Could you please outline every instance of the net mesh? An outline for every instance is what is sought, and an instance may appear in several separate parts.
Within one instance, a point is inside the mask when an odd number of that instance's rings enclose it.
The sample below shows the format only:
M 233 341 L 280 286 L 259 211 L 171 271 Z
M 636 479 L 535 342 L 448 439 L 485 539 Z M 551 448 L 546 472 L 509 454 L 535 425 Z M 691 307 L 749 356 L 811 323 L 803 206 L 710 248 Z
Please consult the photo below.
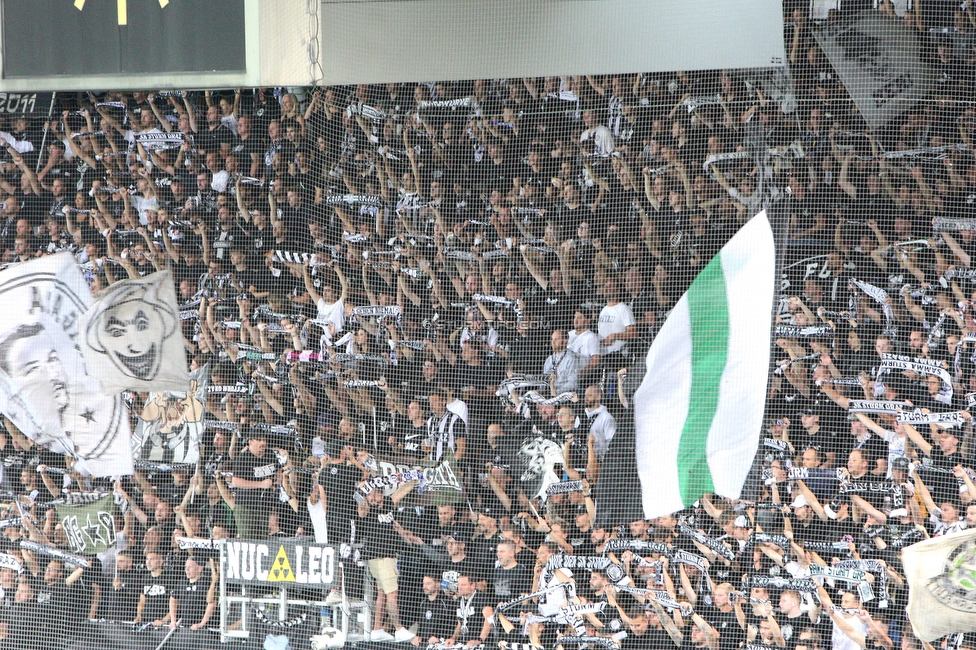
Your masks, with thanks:
M 297 88 L 59 95 L 49 122 L 10 119 L 5 133 L 0 287 L 13 305 L 0 322 L 2 504 L 0 637 L 4 648 L 321 647 L 410 641 L 426 646 L 666 648 L 675 645 L 796 648 L 913 643 L 900 550 L 927 536 L 962 530 L 972 519 L 973 310 L 976 167 L 972 160 L 974 15 L 967 2 L 814 3 L 784 2 L 788 70 L 729 70 Z M 24 268 L 61 253 L 94 292 L 169 269 L 177 297 L 172 307 L 152 288 L 142 302 L 83 324 L 53 288 L 28 292 Z M 84 345 L 116 352 L 130 377 L 187 362 L 192 377 L 182 391 L 127 386 L 118 398 L 93 397 L 99 377 Z M 748 240 L 744 260 L 776 262 L 776 282 L 738 283 L 733 235 L 768 217 L 768 240 Z M 972 590 L 972 573 L 960 559 L 946 575 L 954 590 Z M 65 332 L 65 343 L 43 347 L 42 325 Z M 758 359 L 759 375 L 733 374 Z

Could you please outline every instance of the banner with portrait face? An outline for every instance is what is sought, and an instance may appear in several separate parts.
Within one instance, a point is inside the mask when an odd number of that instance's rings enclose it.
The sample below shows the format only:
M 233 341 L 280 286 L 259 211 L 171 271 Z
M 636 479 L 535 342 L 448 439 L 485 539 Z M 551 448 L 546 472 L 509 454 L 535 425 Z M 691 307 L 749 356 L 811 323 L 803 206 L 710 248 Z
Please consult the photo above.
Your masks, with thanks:
M 98 378 L 104 393 L 113 394 L 126 390 L 141 391 L 185 391 L 189 381 L 176 295 L 171 272 L 167 270 L 143 277 L 116 282 L 101 292 L 82 320 L 83 337 L 81 343 L 89 372 Z
M 4 307 L 0 321 L 0 411 L 26 436 L 41 446 L 73 458 L 79 473 L 95 476 L 127 475 L 133 472 L 127 409 L 119 395 L 107 396 L 98 391 L 98 381 L 87 372 L 81 349 L 81 318 L 92 304 L 92 294 L 73 256 L 67 252 L 19 264 L 0 272 L 0 302 Z
M 200 458 L 200 444 L 204 431 L 205 400 L 209 382 L 210 364 L 191 373 L 182 391 L 163 391 L 150 393 L 141 414 L 133 440 L 132 454 L 138 461 L 171 465 L 189 464 L 194 466 Z

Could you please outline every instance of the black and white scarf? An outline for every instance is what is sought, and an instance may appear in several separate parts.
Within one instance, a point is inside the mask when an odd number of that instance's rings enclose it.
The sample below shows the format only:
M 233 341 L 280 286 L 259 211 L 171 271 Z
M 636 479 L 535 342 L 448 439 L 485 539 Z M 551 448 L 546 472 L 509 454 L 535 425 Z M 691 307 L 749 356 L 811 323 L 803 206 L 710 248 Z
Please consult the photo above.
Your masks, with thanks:
M 789 540 L 784 534 L 758 533 L 752 533 L 747 542 L 746 548 L 753 548 L 758 544 L 768 543 L 776 545 L 785 552 L 790 548 Z
M 851 287 L 859 289 L 878 303 L 881 307 L 885 317 L 885 332 L 891 334 L 895 333 L 894 322 L 894 315 L 889 294 L 885 290 L 866 282 L 856 279 L 852 279 L 850 283 Z
M 330 195 L 325 197 L 324 202 L 326 206 L 349 205 L 381 206 L 383 201 L 381 196 L 371 195 L 362 195 L 347 194 L 343 195 Z
M 903 411 L 898 414 L 896 420 L 899 424 L 908 424 L 915 426 L 929 424 L 936 424 L 945 428 L 951 428 L 963 425 L 965 421 L 961 414 L 962 412 L 958 411 L 935 413 L 923 413 L 918 409 L 911 411 Z
M 62 550 L 54 546 L 43 544 L 28 540 L 20 540 L 20 547 L 33 553 L 52 557 L 77 567 L 90 568 L 90 561 L 85 557 Z
M 963 345 L 966 343 L 976 343 L 976 333 L 966 333 L 960 340 L 955 352 L 953 369 L 955 377 L 959 380 L 962 376 L 961 358 L 963 350 Z M 972 354 L 970 356 L 971 363 L 976 364 L 976 346 L 973 346 Z M 967 400 L 969 396 L 967 393 Z
M 498 604 L 497 610 L 503 612 L 508 611 L 517 606 L 523 603 L 564 588 L 566 584 L 560 582 L 541 589 L 536 592 L 514 598 Z
M 771 588 L 796 591 L 803 593 L 812 593 L 817 591 L 817 584 L 810 578 L 789 578 L 778 576 L 775 577 L 763 574 L 751 574 L 744 577 L 742 585 L 744 591 L 753 587 L 764 588 L 768 589 Z
M 873 573 L 878 576 L 878 589 L 881 594 L 881 599 L 878 604 L 880 608 L 887 608 L 889 597 L 887 587 L 887 577 L 886 566 L 881 560 L 875 559 L 848 559 L 839 561 L 835 566 L 841 568 L 856 569 Z
M 548 495 L 560 494 L 572 492 L 579 492 L 584 490 L 582 480 L 575 480 L 573 481 L 565 481 L 558 483 L 549 486 L 547 490 Z
M 617 585 L 616 590 L 645 598 L 650 598 L 654 601 L 670 611 L 679 611 L 686 616 L 690 615 L 691 610 L 687 607 L 682 607 L 666 590 L 648 589 L 639 588 L 622 585 Z
M 933 221 L 933 229 L 936 232 L 951 231 L 976 230 L 976 219 L 962 218 L 936 217 Z
M 882 414 L 896 415 L 899 410 L 910 408 L 907 402 L 903 401 L 863 400 L 850 400 L 848 408 L 849 413 Z
M 940 285 L 944 288 L 948 288 L 949 282 L 955 280 L 976 280 L 976 268 L 953 268 L 945 271 L 942 275 L 939 280 Z
M 953 391 L 950 374 L 942 365 L 941 361 L 887 353 L 881 353 L 881 369 L 894 370 L 907 370 L 920 375 L 931 375 L 939 377 L 942 383 L 939 395 L 947 399 L 952 397 Z
M 401 308 L 397 305 L 367 305 L 353 308 L 352 312 L 356 317 L 371 318 L 395 318 L 399 320 L 401 315 Z
M 733 551 L 726 546 L 719 540 L 708 536 L 686 525 L 680 525 L 678 529 L 680 533 L 689 537 L 696 542 L 704 546 L 718 555 L 730 561 L 735 559 L 735 555 Z
M 402 485 L 411 481 L 417 481 L 423 486 L 425 482 L 424 474 L 422 470 L 418 469 L 410 469 L 405 471 L 385 476 L 376 477 L 365 480 L 359 488 L 354 496 L 357 502 L 361 503 L 365 503 L 365 497 L 375 489 L 382 489 L 388 487 L 392 487 L 397 488 Z
M 582 645 L 600 646 L 609 650 L 618 650 L 618 646 L 613 639 L 605 637 L 574 635 L 560 637 L 556 640 L 558 644 L 566 644 L 568 643 Z
M 889 495 L 891 499 L 891 505 L 892 511 L 904 508 L 904 490 L 900 484 L 892 482 L 861 482 L 852 481 L 841 484 L 838 490 L 838 495 L 865 494 L 872 494 L 883 493 Z
M 834 338 L 834 328 L 829 325 L 799 326 L 793 325 L 777 325 L 775 328 L 775 336 L 785 338 L 802 338 L 825 339 L 830 339 Z
M 858 376 L 834 378 L 829 377 L 822 380 L 823 383 L 829 383 L 834 385 L 853 386 L 861 386 L 861 378 Z
M 298 626 L 304 624 L 308 616 L 308 612 L 304 612 L 298 616 L 282 621 L 276 620 L 269 617 L 262 608 L 251 606 L 255 616 L 261 623 L 277 629 L 286 629 Z
M 637 552 L 662 554 L 667 555 L 672 547 L 668 543 L 633 539 L 612 539 L 604 541 L 604 552 L 608 553 L 629 550 Z
M 135 134 L 135 141 L 147 149 L 157 151 L 179 148 L 185 143 L 185 134 L 182 132 L 147 132 Z

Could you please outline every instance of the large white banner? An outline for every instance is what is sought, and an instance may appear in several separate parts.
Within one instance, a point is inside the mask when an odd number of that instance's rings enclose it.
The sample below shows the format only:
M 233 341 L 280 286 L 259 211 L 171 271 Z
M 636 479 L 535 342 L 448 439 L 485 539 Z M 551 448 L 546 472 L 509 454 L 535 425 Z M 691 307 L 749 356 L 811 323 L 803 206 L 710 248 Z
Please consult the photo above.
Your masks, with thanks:
M 932 89 L 935 79 L 934 72 L 921 62 L 919 36 L 897 19 L 869 9 L 850 18 L 831 22 L 814 31 L 815 38 L 841 79 L 870 129 L 874 131 L 911 108 Z
M 976 601 L 971 597 L 976 589 L 976 530 L 971 529 L 957 533 L 933 538 L 907 547 L 902 550 L 902 560 L 910 588 L 907 612 L 915 634 L 921 641 L 932 642 L 947 634 L 976 631 Z
M 84 336 L 81 341 L 87 366 L 91 374 L 99 378 L 104 393 L 113 394 L 123 390 L 148 391 L 185 391 L 189 381 L 185 351 L 180 326 L 179 311 L 171 272 L 167 270 L 140 278 L 116 282 L 103 291 L 83 319 Z
M 24 434 L 42 446 L 75 459 L 75 468 L 83 474 L 101 476 L 132 474 L 133 466 L 130 448 L 128 414 L 120 395 L 106 396 L 99 392 L 97 380 L 87 373 L 80 346 L 82 316 L 92 303 L 92 294 L 72 255 L 64 253 L 19 264 L 0 273 L 0 378 L 0 411 Z

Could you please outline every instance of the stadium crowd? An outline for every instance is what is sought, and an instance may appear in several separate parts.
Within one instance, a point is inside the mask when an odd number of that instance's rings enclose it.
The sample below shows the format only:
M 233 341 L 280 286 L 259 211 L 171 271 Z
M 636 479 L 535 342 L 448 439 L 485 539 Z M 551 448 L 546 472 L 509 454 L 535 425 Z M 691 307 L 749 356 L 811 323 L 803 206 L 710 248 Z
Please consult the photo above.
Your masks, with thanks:
M 360 597 L 371 581 L 372 640 L 468 647 L 518 644 L 644 648 L 920 648 L 905 617 L 907 590 L 898 551 L 919 540 L 976 525 L 971 391 L 976 391 L 976 190 L 973 9 L 935 1 L 899 17 L 887 0 L 878 8 L 915 30 L 940 78 L 933 94 L 880 131 L 870 133 L 813 38 L 806 12 L 787 3 L 786 41 L 798 109 L 771 97 L 761 81 L 732 71 L 482 80 L 428 84 L 59 96 L 62 112 L 46 121 L 10 118 L 1 168 L 0 256 L 4 265 L 70 250 L 96 290 L 120 279 L 173 270 L 190 368 L 210 372 L 202 460 L 196 467 L 143 464 L 133 477 L 89 482 L 124 503 L 116 548 L 85 569 L 21 548 L 21 538 L 65 549 L 64 531 L 45 502 L 86 484 L 57 454 L 38 448 L 8 422 L 0 441 L 6 511 L 0 548 L 24 567 L 0 569 L 0 648 L 73 648 L 88 618 L 192 628 L 187 647 L 216 647 L 217 568 L 212 554 L 180 547 L 179 538 L 306 537 L 355 549 L 344 564 L 345 591 Z M 742 500 L 706 495 L 693 508 L 651 521 L 642 520 L 633 451 L 633 395 L 648 347 L 676 299 L 737 228 L 775 197 L 784 271 L 767 402 L 768 429 Z M 440 469 L 441 483 L 411 480 L 369 491 L 360 487 L 384 467 Z M 940 648 L 972 648 L 972 635 L 953 635 Z M 141 414 L 147 395 L 130 394 L 132 413 Z

